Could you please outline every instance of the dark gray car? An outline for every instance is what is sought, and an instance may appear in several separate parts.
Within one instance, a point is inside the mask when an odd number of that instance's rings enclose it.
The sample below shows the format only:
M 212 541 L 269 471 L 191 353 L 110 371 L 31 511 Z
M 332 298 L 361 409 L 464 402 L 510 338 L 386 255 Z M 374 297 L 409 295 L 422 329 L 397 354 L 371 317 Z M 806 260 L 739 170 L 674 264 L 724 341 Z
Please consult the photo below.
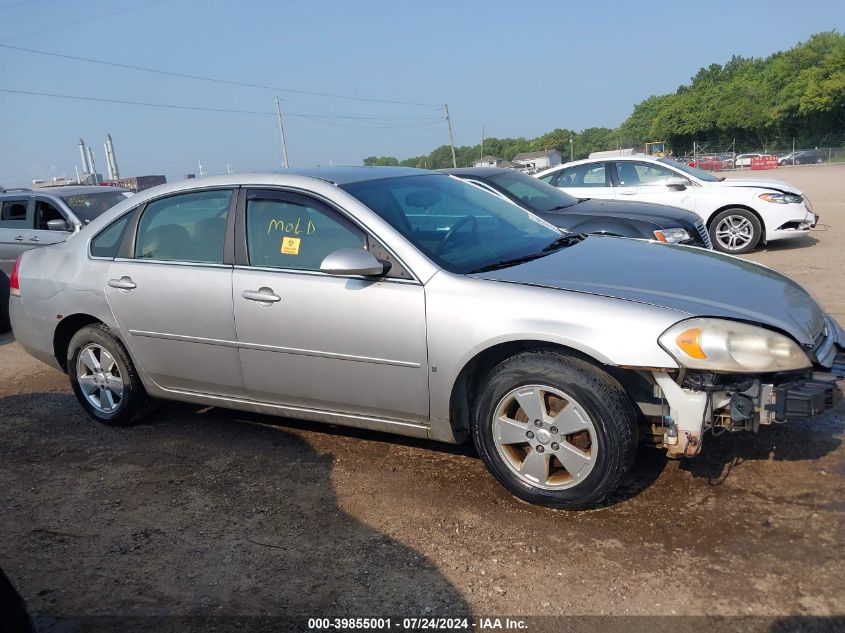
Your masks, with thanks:
M 452 175 L 480 186 L 538 215 L 552 224 L 567 231 L 655 240 L 662 242 L 712 248 L 709 235 L 702 221 L 697 215 L 679 208 L 647 202 L 607 200 L 578 198 L 533 177 L 513 169 L 491 168 L 459 168 L 442 170 Z
M 129 190 L 115 187 L 91 186 L 56 186 L 36 190 L 24 189 L 0 189 L 0 333 L 9 330 L 8 310 L 9 288 L 9 277 L 15 262 L 21 253 L 32 248 L 58 243 L 113 206 L 133 194 Z

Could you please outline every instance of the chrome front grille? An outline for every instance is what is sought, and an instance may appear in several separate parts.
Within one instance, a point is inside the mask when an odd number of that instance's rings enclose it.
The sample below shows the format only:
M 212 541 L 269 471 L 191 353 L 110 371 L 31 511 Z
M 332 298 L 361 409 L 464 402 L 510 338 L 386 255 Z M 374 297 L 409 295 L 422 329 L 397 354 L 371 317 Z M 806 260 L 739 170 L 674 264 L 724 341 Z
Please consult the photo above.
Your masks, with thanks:
M 695 227 L 699 234 L 703 242 L 708 249 L 712 249 L 712 244 L 711 239 L 709 233 L 707 229 L 701 221 L 695 221 Z

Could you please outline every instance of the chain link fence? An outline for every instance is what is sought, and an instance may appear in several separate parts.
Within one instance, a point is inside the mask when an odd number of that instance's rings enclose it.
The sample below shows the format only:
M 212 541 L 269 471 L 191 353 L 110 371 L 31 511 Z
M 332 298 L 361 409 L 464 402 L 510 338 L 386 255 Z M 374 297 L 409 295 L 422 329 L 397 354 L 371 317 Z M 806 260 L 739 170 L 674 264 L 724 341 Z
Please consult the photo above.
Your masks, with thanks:
M 753 157 L 776 157 L 778 167 L 789 167 L 801 165 L 817 165 L 845 163 L 845 137 L 834 138 L 826 137 L 815 139 L 799 139 L 775 141 L 769 144 L 759 144 L 735 141 L 727 145 L 718 143 L 694 142 L 690 147 L 686 147 L 674 152 L 673 159 L 710 171 L 721 171 L 751 169 Z

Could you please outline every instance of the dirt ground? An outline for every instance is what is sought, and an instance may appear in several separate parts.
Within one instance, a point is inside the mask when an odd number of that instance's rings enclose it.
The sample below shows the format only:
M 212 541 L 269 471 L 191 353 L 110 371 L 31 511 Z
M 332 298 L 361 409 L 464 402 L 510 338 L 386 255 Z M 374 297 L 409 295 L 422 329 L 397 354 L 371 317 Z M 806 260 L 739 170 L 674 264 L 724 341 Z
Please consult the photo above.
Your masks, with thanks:
M 0 564 L 45 630 L 87 630 L 61 627 L 54 621 L 94 616 L 239 615 L 270 614 L 392 616 L 586 615 L 842 616 L 845 612 L 845 462 L 843 405 L 815 419 L 748 434 L 706 440 L 703 455 L 692 461 L 668 461 L 657 452 L 643 451 L 627 484 L 606 508 L 588 512 L 554 512 L 515 501 L 489 475 L 471 449 L 359 431 L 176 404 L 166 405 L 141 426 L 118 430 L 91 423 L 80 411 L 64 376 L 32 359 L 6 334 L 0 341 Z M 845 324 L 845 165 L 796 167 L 741 175 L 780 178 L 802 187 L 829 228 L 797 241 L 773 245 L 749 257 L 796 278 Z M 154 629 L 158 620 L 140 620 L 132 630 Z

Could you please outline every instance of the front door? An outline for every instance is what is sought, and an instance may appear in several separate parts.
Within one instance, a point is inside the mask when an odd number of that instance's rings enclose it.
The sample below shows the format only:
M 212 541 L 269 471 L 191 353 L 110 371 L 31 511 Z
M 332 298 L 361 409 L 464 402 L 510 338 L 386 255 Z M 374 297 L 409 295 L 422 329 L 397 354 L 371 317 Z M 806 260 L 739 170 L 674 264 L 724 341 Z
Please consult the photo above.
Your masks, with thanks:
M 16 261 L 22 252 L 33 247 L 32 239 L 32 213 L 30 200 L 26 195 L 19 198 L 8 198 L 0 200 L 0 272 L 10 275 Z
M 619 161 L 615 163 L 618 186 L 616 187 L 617 199 L 622 200 L 634 200 L 683 208 L 695 212 L 695 196 L 691 195 L 689 189 L 694 186 L 689 180 L 669 168 L 650 163 L 635 161 Z M 675 179 L 680 178 L 685 180 L 689 183 L 687 189 L 680 189 L 669 187 L 665 184 L 671 178 Z
M 232 300 L 232 265 L 224 263 L 224 245 L 232 190 L 213 190 L 175 195 L 149 203 L 141 212 L 130 257 L 113 260 L 106 278 L 106 294 L 111 308 L 137 362 L 161 386 L 168 389 L 227 396 L 242 396 L 242 385 L 236 344 Z
M 69 218 L 49 200 L 41 197 L 36 197 L 34 201 L 34 224 L 30 240 L 40 246 L 45 246 L 65 241 L 75 228 Z M 67 231 L 50 230 L 47 223 L 51 220 L 63 220 L 67 223 L 68 227 Z
M 320 272 L 320 263 L 329 254 L 341 248 L 364 248 L 369 240 L 364 232 L 335 210 L 312 198 L 274 190 L 251 190 L 246 197 L 243 241 L 249 258 L 233 270 L 234 311 L 245 388 L 250 399 L 313 411 L 358 415 L 420 423 L 427 423 L 429 408 L 424 290 L 416 281 L 394 277 L 369 278 L 336 276 Z

